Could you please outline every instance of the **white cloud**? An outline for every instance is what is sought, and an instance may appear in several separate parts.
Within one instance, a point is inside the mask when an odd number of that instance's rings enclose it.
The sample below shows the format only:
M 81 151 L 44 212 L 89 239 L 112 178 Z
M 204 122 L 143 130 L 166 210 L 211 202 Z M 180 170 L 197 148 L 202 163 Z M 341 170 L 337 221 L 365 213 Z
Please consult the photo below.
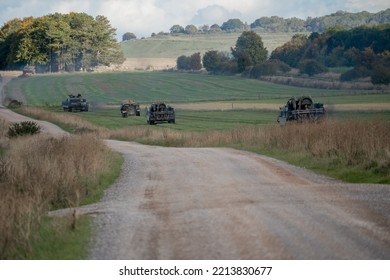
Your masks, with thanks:
M 206 24 L 221 24 L 231 18 L 238 18 L 250 24 L 255 20 L 263 16 L 299 17 L 304 19 L 310 16 L 314 17 L 333 13 L 339 10 L 354 12 L 365 10 L 371 12 L 375 12 L 389 8 L 388 0 L 348 0 L 344 1 L 334 0 L 264 0 L 260 1 L 256 0 L 138 0 L 0 0 L 0 24 L 16 17 L 21 18 L 29 16 L 35 17 L 57 12 L 61 13 L 78 12 L 84 12 L 93 16 L 104 15 L 110 20 L 112 26 L 117 29 L 118 40 L 124 32 L 134 32 L 138 37 L 145 36 L 150 36 L 151 32 L 168 31 L 175 23 L 184 26 L 191 24 L 199 25 Z
M 378 0 L 372 1 L 352 0 L 347 0 L 345 5 L 349 12 L 350 11 L 354 12 L 363 11 L 367 11 L 372 12 L 372 11 L 376 12 L 382 10 L 384 10 L 390 8 L 390 4 L 388 0 Z
M 227 9 L 222 6 L 218 5 L 212 5 L 201 9 L 197 11 L 196 15 L 192 18 L 191 22 L 194 24 L 198 25 L 207 24 L 211 25 L 216 23 L 220 25 L 221 24 L 229 19 L 234 18 L 241 18 L 242 14 L 236 10 L 232 11 L 227 10 Z

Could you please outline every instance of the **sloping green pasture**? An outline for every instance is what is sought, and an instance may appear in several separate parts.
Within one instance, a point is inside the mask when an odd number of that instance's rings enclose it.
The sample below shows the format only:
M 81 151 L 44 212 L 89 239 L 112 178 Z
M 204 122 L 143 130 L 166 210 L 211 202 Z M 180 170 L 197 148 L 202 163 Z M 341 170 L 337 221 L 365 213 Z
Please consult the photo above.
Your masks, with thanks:
M 169 35 L 157 36 L 139 40 L 133 40 L 122 42 L 121 45 L 122 50 L 126 58 L 176 58 L 182 55 L 190 55 L 197 52 L 203 54 L 208 51 L 213 50 L 227 52 L 231 53 L 231 47 L 234 47 L 238 38 L 242 34 L 241 32 L 231 33 L 222 32 L 220 33 L 200 34 L 192 35 Z M 261 37 L 265 47 L 266 47 L 270 54 L 275 48 L 280 46 L 289 41 L 295 33 L 284 33 L 258 33 Z
M 168 127 L 183 131 L 202 131 L 228 129 L 245 125 L 251 125 L 276 124 L 276 120 L 279 106 L 284 105 L 290 96 L 311 95 L 315 101 L 324 103 L 329 109 L 330 115 L 342 117 L 361 117 L 368 118 L 380 116 L 389 119 L 389 110 L 370 112 L 378 104 L 390 107 L 390 93 L 382 92 L 334 90 L 310 89 L 286 86 L 255 80 L 231 76 L 217 76 L 197 74 L 162 72 L 123 72 L 121 73 L 96 73 L 52 75 L 37 75 L 33 77 L 21 79 L 15 79 L 6 85 L 6 93 L 8 97 L 18 99 L 22 96 L 25 98 L 24 103 L 33 106 L 43 106 L 49 107 L 51 111 L 62 112 L 61 103 L 68 95 L 81 93 L 91 104 L 90 112 L 77 114 L 83 118 L 97 125 L 113 129 L 129 126 L 147 125 L 144 116 L 146 106 L 152 102 L 163 100 L 177 109 L 177 125 L 162 124 L 157 127 Z M 141 103 L 142 112 L 141 117 L 122 118 L 118 109 L 122 100 L 131 99 Z M 344 111 L 337 111 L 337 105 L 351 105 L 352 110 Z M 367 104 L 371 104 L 370 110 L 361 111 Z
M 213 130 L 225 130 L 234 128 L 239 126 L 252 125 L 262 125 L 271 124 L 276 122 L 277 114 L 276 112 L 265 110 L 239 110 L 219 111 L 221 110 L 207 111 L 176 110 L 176 124 L 161 123 L 153 127 L 159 129 L 170 128 L 179 131 L 190 131 L 197 132 Z M 141 116 L 134 116 L 126 118 L 122 118 L 119 109 L 103 108 L 97 108 L 91 112 L 78 114 L 83 118 L 96 125 L 105 127 L 111 129 L 118 129 L 131 126 L 134 127 L 146 126 L 145 111 L 143 107 Z
M 123 72 L 119 73 L 98 73 L 51 75 L 37 75 L 33 77 L 14 79 L 6 85 L 6 96 L 17 99 L 23 96 L 26 104 L 36 106 L 60 106 L 62 101 L 70 94 L 82 94 L 92 104 L 120 104 L 123 100 L 132 99 L 141 103 L 148 103 L 156 101 L 163 101 L 173 103 L 182 103 L 212 101 L 231 101 L 240 102 L 245 101 L 265 103 L 283 104 L 292 96 L 310 95 L 318 102 L 347 103 L 390 103 L 389 93 L 375 94 L 375 92 L 365 91 L 330 90 L 302 88 L 275 84 L 262 81 L 231 76 L 219 76 L 196 74 L 161 72 Z

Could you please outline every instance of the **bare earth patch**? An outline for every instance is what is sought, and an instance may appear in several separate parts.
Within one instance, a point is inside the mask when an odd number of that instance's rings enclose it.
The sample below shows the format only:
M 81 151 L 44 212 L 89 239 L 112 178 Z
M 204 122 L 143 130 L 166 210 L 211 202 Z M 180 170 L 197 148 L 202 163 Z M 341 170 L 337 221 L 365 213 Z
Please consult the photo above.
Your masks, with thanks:
M 173 68 L 176 66 L 176 60 L 171 58 L 127 58 L 125 62 L 121 65 L 115 65 L 108 67 L 100 67 L 96 70 L 97 72 L 104 71 L 142 71 L 161 70 L 165 70 Z

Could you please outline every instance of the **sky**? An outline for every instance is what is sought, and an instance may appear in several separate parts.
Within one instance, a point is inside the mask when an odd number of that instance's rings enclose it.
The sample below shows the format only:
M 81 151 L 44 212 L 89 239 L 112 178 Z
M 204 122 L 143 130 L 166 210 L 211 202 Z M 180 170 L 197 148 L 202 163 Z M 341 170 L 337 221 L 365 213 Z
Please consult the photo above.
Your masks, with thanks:
M 93 16 L 102 15 L 108 18 L 113 28 L 117 29 L 117 37 L 119 42 L 125 32 L 133 32 L 138 38 L 149 37 L 153 32 L 157 33 L 161 31 L 168 32 L 173 25 L 178 24 L 184 27 L 189 24 L 193 24 L 198 27 L 206 24 L 210 25 L 215 24 L 221 25 L 229 19 L 238 18 L 244 22 L 250 24 L 260 17 L 267 16 L 278 16 L 286 18 L 295 17 L 303 19 L 331 14 L 337 11 L 358 12 L 363 11 L 376 12 L 390 8 L 389 0 L 267 0 L 0 0 L 0 24 L 2 25 L 9 20 L 15 18 L 22 18 L 30 16 L 37 17 L 55 13 L 83 12 Z

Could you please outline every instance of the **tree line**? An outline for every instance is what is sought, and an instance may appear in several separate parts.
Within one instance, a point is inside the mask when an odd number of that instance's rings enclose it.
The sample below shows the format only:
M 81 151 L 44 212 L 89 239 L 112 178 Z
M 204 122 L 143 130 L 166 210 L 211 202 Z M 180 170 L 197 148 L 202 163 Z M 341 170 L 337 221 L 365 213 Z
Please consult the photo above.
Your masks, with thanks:
M 180 70 L 200 70 L 203 66 L 208 71 L 215 74 L 222 73 L 231 73 L 242 72 L 250 66 L 261 64 L 265 62 L 268 55 L 268 51 L 264 46 L 261 37 L 253 31 L 244 31 L 237 40 L 235 48 L 231 48 L 231 53 L 216 51 L 209 51 L 204 54 L 203 59 L 201 59 L 200 53 L 196 53 L 190 56 L 183 55 L 177 58 L 177 68 Z
M 370 77 L 373 84 L 390 84 L 390 23 L 371 27 L 366 26 L 347 30 L 337 26 L 329 29 L 322 34 L 314 32 L 309 35 L 295 34 L 290 41 L 277 48 L 268 56 L 268 51 L 264 47 L 261 37 L 253 31 L 244 31 L 237 41 L 235 47 L 231 48 L 231 52 L 209 51 L 204 54 L 201 61 L 199 52 L 189 57 L 181 56 L 177 63 L 177 69 L 182 70 L 200 70 L 203 66 L 209 73 L 220 74 L 232 74 L 239 73 L 252 78 L 258 78 L 262 76 L 270 76 L 288 72 L 293 68 L 298 68 L 301 73 L 311 76 L 328 71 L 329 67 L 350 67 L 351 69 L 339 77 L 343 81 L 348 81 L 365 77 Z M 187 62 L 196 59 L 196 64 Z M 186 60 L 186 63 L 179 63 Z M 192 65 L 197 65 L 193 69 Z
M 270 58 L 282 61 L 291 67 L 298 68 L 303 72 L 312 75 L 327 71 L 328 67 L 350 67 L 354 68 L 340 76 L 341 81 L 347 81 L 365 77 L 371 77 L 371 81 L 375 84 L 390 84 L 390 24 L 384 24 L 371 27 L 367 26 L 363 26 L 348 30 L 342 28 L 337 26 L 329 29 L 325 32 L 321 34 L 314 32 L 310 36 L 300 35 L 296 35 L 287 43 L 273 51 Z
M 56 13 L 36 18 L 30 17 L 21 19 L 17 18 L 11 20 L 5 23 L 0 29 L 0 69 L 19 69 L 25 65 L 35 66 L 39 72 L 78 71 L 83 70 L 87 70 L 99 65 L 108 65 L 112 63 L 123 63 L 124 57 L 119 45 L 115 38 L 116 29 L 112 28 L 109 21 L 106 17 L 99 15 L 94 18 L 86 13 L 76 13 L 72 12 L 68 14 Z
M 372 26 L 390 22 L 390 9 L 389 9 L 376 13 L 363 12 L 355 13 L 351 13 L 340 11 L 333 14 L 315 18 L 309 17 L 305 20 L 294 17 L 286 19 L 278 16 L 262 17 L 249 24 L 243 22 L 239 19 L 229 19 L 220 26 L 218 24 L 208 25 L 197 27 L 191 24 L 184 27 L 178 24 L 173 25 L 170 29 L 170 33 L 159 33 L 162 34 L 190 34 L 203 33 L 226 32 L 241 32 L 250 30 L 268 32 L 315 32 L 322 33 L 334 26 L 339 26 L 346 29 L 350 29 L 365 25 Z M 154 32 L 152 36 L 156 35 Z

